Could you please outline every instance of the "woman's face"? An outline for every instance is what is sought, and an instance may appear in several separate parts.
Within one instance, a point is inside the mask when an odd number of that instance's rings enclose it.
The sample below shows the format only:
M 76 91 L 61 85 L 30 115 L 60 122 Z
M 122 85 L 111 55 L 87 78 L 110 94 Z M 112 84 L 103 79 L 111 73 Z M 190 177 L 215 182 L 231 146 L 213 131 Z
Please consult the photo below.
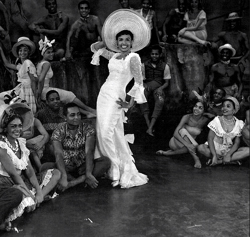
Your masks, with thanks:
M 21 60 L 23 59 L 27 59 L 29 55 L 29 48 L 26 46 L 21 46 L 18 51 L 18 55 Z
M 52 61 L 54 56 L 54 53 L 53 48 L 48 48 L 45 52 L 43 56 L 43 59 L 48 61 Z
M 229 101 L 225 101 L 223 104 L 222 111 L 223 115 L 229 116 L 234 114 L 235 112 L 235 110 L 233 102 Z
M 204 112 L 204 107 L 202 103 L 201 102 L 197 102 L 193 108 L 193 114 L 196 115 L 202 115 Z
M 194 10 L 195 7 L 197 10 L 199 2 L 198 0 L 191 0 L 190 2 L 191 6 Z
M 129 52 L 131 49 L 133 41 L 132 40 L 130 35 L 122 35 L 118 37 L 117 42 L 118 49 L 122 52 Z
M 12 138 L 15 139 L 20 137 L 22 132 L 23 126 L 23 125 L 20 119 L 18 118 L 16 118 L 10 122 L 7 126 L 7 136 Z

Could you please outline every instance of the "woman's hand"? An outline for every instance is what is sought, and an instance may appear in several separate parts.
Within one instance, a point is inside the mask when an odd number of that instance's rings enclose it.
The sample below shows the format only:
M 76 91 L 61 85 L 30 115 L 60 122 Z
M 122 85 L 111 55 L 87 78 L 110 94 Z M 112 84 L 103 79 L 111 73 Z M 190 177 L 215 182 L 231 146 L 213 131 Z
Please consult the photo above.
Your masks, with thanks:
M 42 192 L 37 192 L 35 198 L 36 206 L 39 207 L 39 205 L 43 202 L 44 198 Z
M 120 109 L 125 108 L 129 109 L 130 107 L 128 102 L 124 101 L 123 101 L 120 97 L 118 101 L 116 101 L 117 104 L 121 106 L 120 108 L 119 106 Z
M 29 212 L 27 213 L 34 211 L 36 208 L 36 204 L 29 206 L 25 208 L 25 212 Z
M 214 155 L 212 159 L 212 162 L 210 166 L 214 166 L 218 164 L 218 160 L 217 155 Z

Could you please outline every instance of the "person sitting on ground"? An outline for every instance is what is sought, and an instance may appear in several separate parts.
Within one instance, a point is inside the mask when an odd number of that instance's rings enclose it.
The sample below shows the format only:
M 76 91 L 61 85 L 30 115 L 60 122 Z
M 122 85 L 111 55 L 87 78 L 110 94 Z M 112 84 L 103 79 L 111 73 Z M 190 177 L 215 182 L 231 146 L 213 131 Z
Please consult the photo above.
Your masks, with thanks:
M 208 125 L 210 130 L 208 136 L 208 142 L 204 144 L 199 145 L 197 149 L 199 153 L 205 156 L 208 160 L 206 165 L 214 166 L 220 164 L 232 163 L 236 161 L 239 161 L 249 156 L 249 147 L 240 147 L 240 137 L 242 134 L 242 130 L 244 126 L 244 122 L 241 120 L 239 120 L 234 116 L 238 111 L 240 107 L 238 100 L 236 98 L 228 96 L 224 101 L 222 109 L 223 115 L 215 117 Z
M 216 116 L 220 116 L 222 115 L 222 111 L 223 99 L 225 98 L 226 94 L 225 90 L 222 88 L 216 88 L 212 94 L 212 100 L 209 102 L 208 107 L 208 113 L 212 114 Z
M 250 147 L 250 112 L 249 108 L 246 112 L 246 117 L 245 124 L 242 131 L 242 138 L 245 144 L 249 147 Z
M 181 120 L 175 131 L 173 136 L 169 142 L 169 146 L 170 150 L 166 151 L 160 150 L 156 152 L 157 155 L 161 155 L 168 156 L 190 153 L 193 158 L 195 162 L 194 168 L 201 168 L 201 163 L 199 158 L 196 153 L 196 148 L 198 144 L 195 140 L 196 138 L 201 132 L 204 126 L 208 123 L 209 119 L 208 118 L 204 116 L 205 110 L 205 106 L 202 102 L 198 101 L 193 108 L 193 113 L 184 115 Z
M 143 82 L 145 88 L 144 93 L 147 100 L 151 94 L 154 96 L 155 106 L 154 104 L 154 109 L 151 121 L 149 118 L 149 107 L 148 102 L 139 105 L 142 111 L 148 127 L 147 132 L 150 136 L 154 136 L 153 132 L 155 123 L 157 119 L 160 115 L 164 105 L 165 97 L 164 90 L 168 87 L 171 76 L 169 67 L 166 63 L 161 60 L 162 48 L 158 45 L 152 45 L 150 51 L 150 59 L 143 64 L 142 65 L 142 72 L 145 79 Z
M 156 12 L 150 8 L 152 8 L 152 0 L 141 0 L 141 2 L 142 8 L 135 10 L 137 12 L 144 18 L 145 18 L 148 23 L 149 23 L 151 31 L 151 44 L 159 44 L 160 42 L 159 34 L 157 24 L 157 19 Z
M 106 157 L 101 157 L 94 160 L 95 140 L 95 129 L 91 125 L 83 123 L 81 120 L 81 116 L 79 108 L 76 104 L 72 103 L 64 105 L 64 113 L 67 121 L 57 128 L 55 130 L 52 135 L 51 139 L 53 143 L 55 157 L 56 159 L 56 164 L 58 168 L 62 174 L 58 187 L 59 191 L 63 191 L 69 188 L 84 182 L 92 188 L 97 188 L 99 181 L 96 179 L 101 177 L 110 167 L 111 161 Z
M 40 174 L 39 182 L 36 176 L 30 161 L 29 156 L 30 152 L 26 146 L 26 140 L 21 137 L 23 124 L 27 124 L 29 119 L 21 116 L 16 113 L 15 109 L 11 108 L 11 105 L 2 105 L 0 109 L 0 160 L 0 186 L 6 188 L 16 188 L 23 192 L 23 200 L 18 207 L 14 209 L 10 216 L 8 216 L 5 222 L 10 222 L 22 215 L 24 211 L 32 211 L 48 198 L 52 198 L 49 195 L 59 181 L 61 175 L 58 169 L 52 169 L 46 170 Z
M 222 88 L 226 91 L 226 95 L 235 97 L 238 99 L 242 98 L 241 97 L 242 87 L 243 87 L 239 71 L 239 67 L 237 65 L 233 64 L 232 64 L 230 60 L 232 56 L 234 56 L 236 51 L 235 50 L 230 44 L 226 44 L 222 46 L 220 46 L 218 50 L 220 55 L 221 61 L 212 65 L 212 66 L 209 78 L 209 82 L 206 89 L 209 93 L 214 87 L 218 88 Z
M 100 20 L 98 16 L 93 15 L 89 14 L 90 12 L 90 5 L 88 1 L 82 1 L 78 3 L 78 9 L 80 16 L 80 18 L 73 23 L 67 36 L 66 51 L 65 59 L 66 57 L 66 59 L 74 57 L 81 56 L 87 54 L 91 54 L 90 47 L 91 44 L 96 42 L 97 40 L 98 42 L 98 37 L 101 38 L 101 32 L 102 28 Z
M 178 32 L 185 27 L 186 24 L 184 20 L 184 15 L 186 11 L 186 0 L 177 0 L 178 4 L 178 8 L 172 9 L 169 11 L 164 21 L 163 26 L 163 36 L 162 38 L 163 42 L 172 43 L 176 43 L 177 41 Z
M 187 26 L 180 30 L 178 34 L 178 42 L 186 44 L 191 44 L 198 43 L 203 45 L 207 45 L 211 44 L 207 41 L 206 42 L 207 36 L 206 25 L 207 23 L 206 14 L 204 10 L 202 10 L 202 7 L 201 0 L 191 0 L 188 5 L 188 11 L 187 11 L 184 16 L 184 20 L 188 23 L 186 23 Z
M 39 41 L 39 49 L 43 58 L 42 59 L 37 65 L 38 84 L 37 95 L 37 102 L 41 107 L 41 101 L 46 99 L 46 93 L 50 90 L 54 90 L 58 92 L 63 103 L 67 103 L 72 102 L 78 105 L 78 106 L 83 114 L 87 115 L 89 117 L 95 117 L 96 115 L 96 110 L 91 108 L 86 105 L 76 97 L 76 95 L 70 91 L 65 90 L 57 88 L 50 87 L 50 81 L 53 76 L 53 71 L 50 63 L 53 59 L 54 53 L 52 45 L 54 41 L 55 40 L 49 41 L 46 36 L 45 39 Z
M 69 17 L 61 11 L 57 11 L 57 0 L 45 0 L 45 8 L 47 9 L 48 13 L 47 15 L 42 17 L 30 25 L 29 28 L 39 35 L 39 39 L 35 42 L 38 42 L 40 38 L 44 38 L 45 35 L 49 40 L 51 40 L 55 39 L 54 50 L 55 51 L 54 60 L 59 60 L 63 58 L 65 53 L 66 48 L 67 28 L 68 30 Z

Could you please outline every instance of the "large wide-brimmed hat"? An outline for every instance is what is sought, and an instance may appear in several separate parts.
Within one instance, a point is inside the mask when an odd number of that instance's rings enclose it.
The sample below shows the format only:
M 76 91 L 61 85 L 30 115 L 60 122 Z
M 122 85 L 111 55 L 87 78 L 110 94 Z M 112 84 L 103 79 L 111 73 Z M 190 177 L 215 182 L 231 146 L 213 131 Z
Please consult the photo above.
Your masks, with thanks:
M 238 13 L 236 12 L 232 12 L 232 14 L 231 12 L 226 20 L 227 21 L 240 19 L 243 17 L 239 17 Z
M 12 48 L 12 52 L 14 56 L 18 58 L 18 56 L 17 47 L 21 45 L 27 45 L 30 49 L 30 55 L 32 55 L 35 51 L 36 48 L 34 43 L 27 37 L 20 37 L 19 39 L 18 37 L 17 43 L 14 44 Z
M 229 49 L 232 53 L 232 57 L 236 54 L 236 50 L 230 45 L 232 44 L 225 44 L 221 46 L 220 46 L 218 50 L 219 52 L 219 53 L 224 49 Z
M 116 35 L 123 30 L 127 30 L 131 31 L 134 37 L 132 46 L 131 51 L 135 52 L 141 50 L 149 44 L 151 37 L 151 32 L 150 27 L 147 21 L 140 15 L 136 12 L 132 10 L 128 9 L 120 9 L 111 13 L 107 18 L 104 23 L 102 30 L 102 38 L 108 48 L 113 51 L 119 52 L 117 46 Z
M 6 125 L 7 120 L 14 114 L 17 114 L 21 116 L 23 120 L 23 131 L 27 130 L 32 124 L 34 120 L 34 115 L 31 109 L 27 104 L 23 103 L 14 103 L 9 105 L 7 104 L 2 104 L 0 107 L 0 132 L 2 132 Z
M 237 113 L 239 111 L 240 107 L 240 105 L 238 101 L 235 97 L 231 96 L 226 96 L 224 100 L 222 101 L 228 101 L 228 100 L 232 102 L 234 105 L 235 109 L 235 113 Z

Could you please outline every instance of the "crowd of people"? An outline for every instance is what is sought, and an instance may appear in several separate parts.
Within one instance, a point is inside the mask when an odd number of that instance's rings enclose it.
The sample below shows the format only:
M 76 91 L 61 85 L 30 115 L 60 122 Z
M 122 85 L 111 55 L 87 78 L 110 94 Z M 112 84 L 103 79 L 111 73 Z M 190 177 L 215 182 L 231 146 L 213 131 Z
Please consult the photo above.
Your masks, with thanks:
M 245 111 L 245 122 L 237 118 L 243 89 L 242 77 L 249 51 L 246 35 L 238 30 L 232 22 L 241 20 L 237 13 L 229 14 L 228 21 L 234 34 L 226 33 L 219 36 L 218 42 L 207 42 L 206 15 L 199 0 L 178 0 L 178 8 L 170 10 L 164 22 L 161 34 L 156 25 L 156 13 L 152 8 L 152 1 L 142 0 L 142 8 L 137 10 L 131 9 L 128 0 L 120 0 L 122 9 L 112 12 L 107 18 L 102 26 L 98 17 L 90 14 L 90 5 L 88 1 L 79 2 L 78 7 L 80 18 L 74 22 L 68 32 L 69 17 L 57 10 L 57 0 L 45 0 L 45 6 L 48 11 L 47 15 L 29 25 L 20 10 L 15 16 L 17 21 L 26 31 L 32 30 L 37 37 L 32 42 L 28 36 L 21 36 L 12 46 L 4 40 L 10 39 L 8 32 L 8 22 L 0 31 L 5 37 L 1 38 L 0 56 L 5 67 L 17 72 L 18 84 L 12 90 L 0 92 L 0 189 L 0 230 L 10 230 L 12 221 L 26 212 L 34 211 L 41 203 L 72 187 L 82 183 L 92 188 L 97 188 L 101 177 L 112 179 L 112 187 L 129 188 L 146 184 L 149 178 L 138 171 L 128 142 L 133 142 L 134 138 L 132 134 L 124 134 L 125 114 L 135 103 L 139 104 L 147 126 L 146 134 L 153 137 L 156 123 L 165 104 L 165 90 L 171 82 L 171 73 L 169 65 L 162 60 L 162 41 L 170 43 L 201 44 L 212 48 L 214 43 L 218 49 L 219 60 L 211 68 L 209 82 L 201 96 L 194 90 L 197 99 L 192 112 L 183 116 L 169 142 L 169 150 L 159 150 L 155 154 L 163 156 L 190 154 L 194 160 L 194 168 L 202 168 L 201 157 L 206 157 L 206 164 L 212 166 L 223 164 L 241 164 L 241 161 L 249 156 L 249 109 Z M 108 60 L 109 75 L 99 92 L 95 110 L 86 105 L 71 92 L 50 86 L 50 80 L 53 76 L 51 60 L 64 60 L 93 53 L 91 64 L 98 65 L 100 55 Z M 198 144 L 197 138 L 208 126 L 207 143 Z M 149 59 L 141 63 L 139 52 L 149 46 Z M 38 52 L 42 58 L 34 64 L 29 58 Z M 155 101 L 152 116 L 148 102 L 151 95 Z M 5 13 L 11 5 L 0 4 L 0 10 Z M 15 64 L 11 62 L 8 52 L 9 48 L 16 59 Z M 126 87 L 134 78 L 134 85 L 126 94 Z M 87 123 L 81 117 L 92 118 L 95 122 Z M 131 96 L 130 101 L 126 101 L 127 95 Z M 240 36 L 237 41 L 231 38 Z M 223 39 L 223 45 L 217 43 Z

